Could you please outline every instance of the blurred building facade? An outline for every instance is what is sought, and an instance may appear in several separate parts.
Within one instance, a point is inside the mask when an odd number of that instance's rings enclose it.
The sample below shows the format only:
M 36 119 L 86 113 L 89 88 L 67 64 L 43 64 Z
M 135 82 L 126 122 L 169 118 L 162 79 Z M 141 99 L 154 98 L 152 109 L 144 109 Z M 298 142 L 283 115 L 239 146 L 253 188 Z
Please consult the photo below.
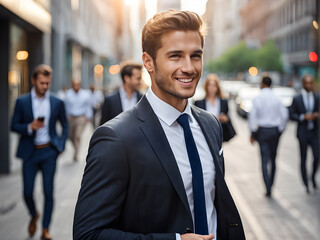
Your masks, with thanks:
M 218 58 L 222 54 L 229 48 L 237 44 L 240 40 L 241 36 L 242 20 L 240 14 L 240 10 L 249 0 L 208 0 L 206 6 L 206 11 L 203 18 L 206 22 L 208 26 L 205 46 L 204 59 L 206 61 Z
M 1 86 L 0 90 L 1 108 L 5 116 L 0 120 L 3 127 L 0 131 L 0 136 L 2 157 L 0 161 L 0 173 L 9 173 L 21 166 L 15 158 L 15 154 L 18 136 L 10 131 L 10 123 L 16 97 L 31 90 L 31 72 L 36 65 L 43 63 L 51 65 L 54 71 L 51 91 L 56 92 L 63 87 L 70 87 L 73 78 L 81 80 L 83 88 L 88 88 L 92 82 L 99 88 L 110 87 L 112 80 L 120 78 L 109 73 L 109 67 L 114 64 L 118 64 L 121 60 L 134 57 L 134 50 L 138 47 L 131 44 L 139 42 L 133 39 L 139 37 L 127 27 L 130 22 L 128 7 L 124 5 L 124 0 L 70 0 L 66 1 L 54 0 L 0 0 L 0 45 L 1 51 L 0 60 L 1 76 L 0 80 Z M 145 18 L 144 1 L 140 0 L 141 4 L 135 14 L 140 16 L 140 23 L 137 27 L 141 27 L 144 23 Z M 93 69 L 99 64 L 99 73 Z
M 312 23 L 316 15 L 316 0 L 251 0 L 245 5 L 241 11 L 242 23 L 242 39 L 246 41 L 248 45 L 259 46 L 269 39 L 274 40 L 276 45 L 283 53 L 284 70 L 286 74 L 286 82 L 292 81 L 297 82 L 302 74 L 307 73 L 315 74 L 315 63 L 309 62 L 309 53 L 316 50 L 316 36 L 317 32 Z
M 180 10 L 181 8 L 181 1 L 179 0 L 158 0 L 157 3 L 157 12 L 161 12 L 165 11 L 169 9 Z

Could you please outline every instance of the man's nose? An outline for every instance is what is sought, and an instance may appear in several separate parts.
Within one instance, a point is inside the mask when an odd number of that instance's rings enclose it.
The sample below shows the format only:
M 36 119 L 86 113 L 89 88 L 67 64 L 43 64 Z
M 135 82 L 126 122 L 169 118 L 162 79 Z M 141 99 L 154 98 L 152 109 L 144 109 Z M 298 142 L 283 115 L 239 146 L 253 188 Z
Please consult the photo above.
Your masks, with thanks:
M 188 57 L 183 60 L 185 61 L 182 61 L 181 71 L 188 74 L 193 74 L 195 69 L 191 59 L 192 58 Z

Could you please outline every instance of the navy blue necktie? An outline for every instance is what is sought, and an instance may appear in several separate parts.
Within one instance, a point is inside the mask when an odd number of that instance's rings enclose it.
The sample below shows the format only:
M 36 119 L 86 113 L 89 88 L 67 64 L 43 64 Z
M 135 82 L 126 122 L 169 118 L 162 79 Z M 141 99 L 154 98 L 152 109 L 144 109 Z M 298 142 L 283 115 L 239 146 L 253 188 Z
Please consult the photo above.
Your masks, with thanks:
M 188 114 L 181 114 L 177 120 L 177 121 L 182 127 L 184 131 L 185 140 L 190 164 L 191 165 L 192 175 L 193 194 L 194 202 L 194 210 L 195 230 L 196 234 L 208 235 L 208 227 L 205 201 L 204 190 L 203 175 L 202 168 L 198 151 L 189 125 Z

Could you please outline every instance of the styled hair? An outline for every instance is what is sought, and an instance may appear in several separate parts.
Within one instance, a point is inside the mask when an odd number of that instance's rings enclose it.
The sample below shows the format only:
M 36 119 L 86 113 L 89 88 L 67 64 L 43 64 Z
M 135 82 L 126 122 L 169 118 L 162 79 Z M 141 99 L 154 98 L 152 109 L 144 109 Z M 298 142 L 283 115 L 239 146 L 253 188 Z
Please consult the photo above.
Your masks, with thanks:
M 205 80 L 203 84 L 203 88 L 205 92 L 205 95 L 208 96 L 208 87 L 209 83 L 211 80 L 214 81 L 217 87 L 217 97 L 221 98 L 223 97 L 222 90 L 221 90 L 219 77 L 215 74 L 211 73 L 213 74 L 209 74 Z
M 205 25 L 199 15 L 193 12 L 187 11 L 177 11 L 170 9 L 170 10 L 163 12 L 155 14 L 154 17 L 149 20 L 144 27 L 142 31 L 142 48 L 143 52 L 147 52 L 155 61 L 156 55 L 157 50 L 162 47 L 161 36 L 165 33 L 171 31 L 197 31 L 201 39 L 201 46 L 204 47 Z
M 121 64 L 121 68 L 120 72 L 122 81 L 124 82 L 125 75 L 126 76 L 127 76 L 131 77 L 132 75 L 133 69 L 135 69 L 142 70 L 143 66 L 141 64 L 130 61 L 126 61 L 128 62 L 125 62 Z
M 270 87 L 272 83 L 272 81 L 271 77 L 267 76 L 263 76 L 262 79 L 262 83 L 267 86 Z
M 49 65 L 41 64 L 37 66 L 36 66 L 33 71 L 32 73 L 32 77 L 35 81 L 40 73 L 41 74 L 45 76 L 51 76 L 53 71 L 51 67 Z

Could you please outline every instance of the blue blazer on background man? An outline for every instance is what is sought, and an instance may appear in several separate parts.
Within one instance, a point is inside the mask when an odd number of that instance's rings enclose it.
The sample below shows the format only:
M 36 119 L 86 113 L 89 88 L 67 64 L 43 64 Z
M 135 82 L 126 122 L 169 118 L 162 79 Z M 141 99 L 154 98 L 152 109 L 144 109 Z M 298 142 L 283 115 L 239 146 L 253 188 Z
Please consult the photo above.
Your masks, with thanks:
M 31 155 L 34 149 L 34 144 L 35 130 L 32 135 L 28 135 L 28 126 L 34 119 L 33 115 L 31 93 L 27 94 L 22 96 L 17 99 L 15 108 L 12 120 L 11 130 L 20 134 L 21 135 L 17 151 L 17 157 L 24 160 L 28 159 Z M 49 128 L 50 142 L 55 149 L 59 152 L 63 152 L 65 147 L 65 143 L 67 138 L 68 132 L 68 122 L 66 117 L 64 103 L 59 99 L 55 97 L 50 95 L 50 111 Z M 62 132 L 60 136 L 57 132 L 56 123 L 58 119 L 62 126 Z
M 100 125 L 101 125 L 113 118 L 122 112 L 123 112 L 121 101 L 120 94 L 119 90 L 106 97 L 104 103 L 102 107 Z M 142 96 L 140 92 L 138 91 L 136 91 L 137 95 L 137 101 L 139 101 L 140 100 Z
M 74 239 L 133 239 L 176 240 L 175 232 L 182 234 L 188 231 L 194 231 L 193 222 L 184 186 L 177 163 L 165 134 L 157 116 L 152 109 L 146 97 L 142 98 L 136 106 L 109 121 L 97 129 L 91 139 L 88 152 L 87 162 L 75 211 L 73 235 Z M 215 187 L 216 195 L 214 204 L 217 211 L 217 234 L 219 240 L 241 240 L 245 239 L 242 223 L 239 215 L 224 179 L 224 160 L 222 150 L 222 130 L 219 121 L 211 114 L 196 107 L 192 106 L 193 115 L 198 122 L 208 143 L 214 161 L 216 174 L 215 179 Z

